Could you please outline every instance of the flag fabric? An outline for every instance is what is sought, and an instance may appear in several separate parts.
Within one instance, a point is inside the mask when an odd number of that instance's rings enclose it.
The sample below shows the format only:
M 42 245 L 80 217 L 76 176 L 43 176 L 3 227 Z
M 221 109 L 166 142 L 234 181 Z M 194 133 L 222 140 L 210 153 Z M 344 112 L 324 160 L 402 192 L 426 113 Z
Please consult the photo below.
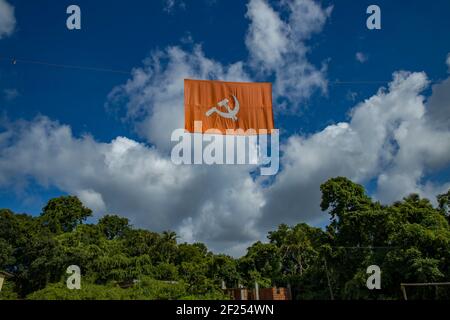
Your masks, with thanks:
M 264 129 L 270 133 L 274 126 L 272 103 L 272 87 L 271 83 L 229 82 L 220 81 L 198 80 L 185 79 L 184 84 L 185 116 L 185 130 L 192 133 L 203 133 L 208 130 L 214 129 L 223 134 L 231 133 L 226 130 L 237 130 L 241 129 L 245 131 L 252 129 L 258 131 Z M 201 129 L 194 124 L 201 120 Z

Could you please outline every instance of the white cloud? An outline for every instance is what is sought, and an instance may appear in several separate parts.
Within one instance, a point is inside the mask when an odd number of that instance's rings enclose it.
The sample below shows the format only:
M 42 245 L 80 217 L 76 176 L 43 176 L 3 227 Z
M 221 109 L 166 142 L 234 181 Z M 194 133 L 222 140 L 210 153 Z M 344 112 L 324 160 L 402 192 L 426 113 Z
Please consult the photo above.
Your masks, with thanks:
M 178 47 L 170 47 L 163 51 L 154 52 L 149 58 L 144 61 L 144 67 L 134 69 L 132 78 L 125 84 L 114 89 L 109 96 L 110 104 L 117 105 L 126 104 L 126 118 L 136 123 L 136 128 L 140 135 L 159 148 L 167 152 L 170 146 L 170 135 L 174 129 L 184 128 L 184 79 L 188 78 L 201 79 L 214 79 L 238 81 L 249 81 L 249 76 L 243 71 L 243 63 L 239 62 L 226 66 L 205 56 L 200 46 L 196 45 L 190 53 Z
M 397 72 L 388 88 L 380 90 L 370 98 L 356 105 L 352 110 L 349 121 L 331 125 L 311 135 L 293 135 L 283 145 L 282 170 L 269 187 L 263 187 L 263 180 L 251 178 L 251 168 L 243 166 L 174 166 L 169 159 L 170 135 L 173 129 L 183 127 L 183 78 L 217 79 L 239 81 L 251 80 L 241 61 L 226 66 L 207 57 L 199 45 L 188 51 L 175 46 L 153 53 L 126 83 L 114 89 L 110 95 L 110 107 L 116 106 L 150 144 L 143 144 L 125 137 L 118 137 L 108 143 L 100 143 L 89 136 L 75 137 L 69 127 L 42 117 L 30 122 L 7 123 L 0 135 L 0 186 L 4 188 L 22 186 L 31 178 L 43 186 L 54 186 L 66 192 L 77 195 L 98 213 L 113 212 L 129 217 L 135 225 L 155 230 L 174 229 L 186 240 L 206 242 L 211 249 L 236 254 L 242 253 L 248 243 L 265 238 L 266 231 L 281 223 L 318 222 L 326 218 L 319 210 L 320 196 L 319 185 L 330 177 L 344 175 L 359 182 L 378 181 L 374 196 L 383 201 L 391 201 L 414 191 L 430 197 L 450 186 L 423 181 L 426 174 L 450 165 L 450 135 L 448 97 L 450 79 L 433 86 L 433 94 L 427 103 L 421 93 L 429 84 L 424 73 Z M 286 21 L 263 0 L 250 0 L 248 12 L 251 24 L 247 40 L 253 66 L 259 65 L 275 75 L 277 92 L 295 104 L 303 101 L 314 89 L 326 84 L 324 73 L 307 61 L 305 40 L 322 28 L 332 9 L 323 9 L 310 0 L 281 2 L 289 16 Z M 273 38 L 268 47 L 256 40 L 259 36 Z M 261 16 L 269 21 L 266 26 Z M 296 84 L 295 79 L 306 82 Z M 300 89 L 295 94 L 289 90 Z M 318 81 L 311 81 L 310 74 Z
M 444 130 L 450 128 L 450 78 L 446 79 L 440 83 L 437 83 L 432 86 L 432 95 L 429 100 L 428 103 L 429 106 L 427 114 L 430 119 L 430 122 L 434 123 L 438 127 Z
M 265 191 L 266 204 L 261 221 L 266 228 L 282 221 L 293 223 L 301 219 L 316 220 L 323 218 L 319 213 L 320 194 L 319 185 L 332 177 L 342 175 L 361 183 L 365 183 L 374 179 L 378 182 L 375 195 L 381 201 L 389 203 L 413 192 L 419 193 L 432 199 L 439 193 L 449 188 L 450 183 L 436 184 L 422 181 L 427 173 L 435 171 L 450 164 L 450 129 L 440 127 L 427 115 L 424 97 L 419 94 L 429 85 L 425 73 L 396 72 L 388 89 L 380 89 L 377 94 L 359 104 L 353 109 L 350 122 L 331 125 L 321 131 L 310 136 L 291 136 L 284 146 L 283 169 L 272 186 Z
M 235 253 L 232 248 L 260 237 L 260 233 L 255 227 L 263 201 L 261 191 L 248 174 L 249 169 L 242 166 L 238 167 L 174 166 L 169 157 L 161 155 L 159 151 L 124 137 L 118 137 L 109 143 L 99 143 L 89 136 L 74 137 L 69 126 L 59 124 L 43 116 L 30 122 L 22 121 L 7 124 L 5 129 L 0 135 L 0 187 L 5 188 L 18 185 L 25 186 L 30 178 L 45 187 L 54 186 L 71 194 L 77 195 L 98 214 L 110 212 L 128 216 L 135 225 L 159 231 L 170 229 L 178 231 L 187 240 L 206 241 L 213 249 Z
M 245 64 L 242 60 L 226 66 L 207 57 L 199 45 L 193 45 L 193 49 L 188 51 L 176 46 L 153 52 L 144 62 L 144 66 L 133 71 L 133 77 L 125 84 L 114 89 L 109 96 L 110 106 L 126 103 L 126 113 L 125 118 L 134 122 L 138 133 L 161 150 L 168 151 L 167 138 L 173 130 L 184 126 L 182 109 L 184 89 L 184 78 L 217 79 L 235 81 L 246 81 L 253 80 L 244 69 Z M 275 95 L 292 102 L 290 111 L 295 112 L 299 104 L 311 95 L 316 88 L 326 89 L 325 69 L 317 70 L 306 58 L 307 48 L 303 43 L 314 33 L 320 31 L 331 12 L 331 7 L 323 9 L 311 0 L 299 0 L 283 3 L 290 12 L 289 22 L 283 22 L 278 14 L 263 0 L 250 0 L 247 15 L 251 21 L 246 39 L 251 59 L 248 66 L 254 70 L 264 70 L 268 72 L 275 72 L 276 78 L 274 86 Z M 281 101 L 277 106 L 284 106 L 287 101 Z
M 11 35 L 14 31 L 16 23 L 16 20 L 14 14 L 14 7 L 4 0 L 0 0 L 0 39 L 4 38 Z
M 288 35 L 289 28 L 287 24 L 283 22 L 279 16 L 270 6 L 265 0 L 254 0 L 249 2 L 248 7 L 247 16 L 251 21 L 248 33 L 246 39 L 246 44 L 249 49 L 253 59 L 262 63 L 264 68 L 272 69 L 282 62 L 283 55 L 288 49 L 289 40 Z
M 361 63 L 365 63 L 368 59 L 367 55 L 361 52 L 357 52 L 355 55 L 356 60 Z
M 380 89 L 375 95 L 354 107 L 350 121 L 328 126 L 324 130 L 308 136 L 294 135 L 282 146 L 284 153 L 282 160 L 283 170 L 269 187 L 263 187 L 261 179 L 253 180 L 249 173 L 252 168 L 240 166 L 175 166 L 164 152 L 121 136 L 108 143 L 97 142 L 90 136 L 74 137 L 69 127 L 42 117 L 30 122 L 9 123 L 0 135 L 0 184 L 3 188 L 26 184 L 27 179 L 33 178 L 42 186 L 54 186 L 69 193 L 77 195 L 100 213 L 113 212 L 129 217 L 135 225 L 155 230 L 174 229 L 181 235 L 183 240 L 205 242 L 214 250 L 239 255 L 248 243 L 264 238 L 266 232 L 281 223 L 297 223 L 303 221 L 317 224 L 327 217 L 319 211 L 320 196 L 319 185 L 330 178 L 341 174 L 361 183 L 375 180 L 378 184 L 374 195 L 384 202 L 395 200 L 412 192 L 417 192 L 431 198 L 450 187 L 448 183 L 441 184 L 422 181 L 426 174 L 450 165 L 450 129 L 438 125 L 429 111 L 439 98 L 435 93 L 443 88 L 435 88 L 428 107 L 420 93 L 429 85 L 425 73 L 398 72 L 387 89 Z
M 94 212 L 98 213 L 102 212 L 103 214 L 106 210 L 106 205 L 103 200 L 103 198 L 101 194 L 91 189 L 83 190 L 77 190 L 76 192 L 76 196 L 82 201 L 84 205 L 93 210 Z
M 308 60 L 307 55 L 310 49 L 305 42 L 314 34 L 320 32 L 331 13 L 333 7 L 323 8 L 312 0 L 281 1 L 282 10 L 288 11 L 288 19 L 282 19 L 281 14 L 273 9 L 266 0 L 251 0 L 248 5 L 247 15 L 251 23 L 246 38 L 246 43 L 251 59 L 250 64 L 254 69 L 259 71 L 266 77 L 274 73 L 274 94 L 279 101 L 276 105 L 280 108 L 292 112 L 296 112 L 304 101 L 317 89 L 327 92 L 327 81 L 325 76 L 326 66 L 324 62 L 320 68 L 316 67 Z M 289 102 L 289 109 L 287 106 L 286 102 Z
M 309 39 L 312 35 L 321 31 L 326 21 L 331 14 L 333 7 L 322 8 L 318 1 L 308 0 L 284 0 L 283 3 L 290 9 L 291 13 L 289 20 L 289 24 L 292 29 L 291 35 L 294 39 L 301 40 Z

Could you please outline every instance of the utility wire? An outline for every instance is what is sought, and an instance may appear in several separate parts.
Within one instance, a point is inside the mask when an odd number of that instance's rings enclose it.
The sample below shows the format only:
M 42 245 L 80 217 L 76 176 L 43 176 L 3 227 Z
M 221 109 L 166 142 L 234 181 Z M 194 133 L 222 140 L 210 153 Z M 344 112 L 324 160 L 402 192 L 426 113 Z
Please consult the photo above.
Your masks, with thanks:
M 341 81 L 338 80 L 334 81 L 330 81 L 329 83 L 333 85 L 346 85 L 363 84 L 386 84 L 390 82 L 391 82 L 391 80 L 389 81 Z
M 11 57 L 1 57 L 0 55 L 0 60 L 7 61 L 14 65 L 21 64 L 19 63 L 26 64 L 40 65 L 44 66 L 69 69 L 73 69 L 89 71 L 102 72 L 113 73 L 118 74 L 131 75 L 130 71 L 106 68 L 91 67 L 75 65 L 70 65 L 54 63 L 43 61 L 36 60 L 22 59 Z M 381 80 L 373 81 L 345 81 L 335 80 L 333 81 L 329 81 L 329 85 L 356 85 L 360 84 L 365 85 L 377 85 L 386 84 L 392 81 L 379 81 Z
M 11 64 L 16 65 L 21 63 L 24 64 L 31 64 L 52 67 L 70 69 L 75 69 L 89 71 L 104 72 L 129 75 L 132 73 L 129 71 L 120 70 L 105 68 L 91 67 L 75 65 L 71 65 L 52 63 L 43 61 L 22 59 L 14 58 L 0 57 L 0 60 L 9 61 Z

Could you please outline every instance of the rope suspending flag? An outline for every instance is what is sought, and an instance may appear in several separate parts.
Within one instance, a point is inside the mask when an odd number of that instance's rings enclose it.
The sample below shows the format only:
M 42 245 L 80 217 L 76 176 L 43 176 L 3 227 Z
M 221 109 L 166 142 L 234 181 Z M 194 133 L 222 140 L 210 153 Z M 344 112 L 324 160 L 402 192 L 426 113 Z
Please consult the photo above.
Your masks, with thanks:
M 272 83 L 229 82 L 202 80 L 195 80 L 185 79 L 184 84 L 185 114 L 185 129 L 191 133 L 205 133 L 205 131 L 214 129 L 223 134 L 233 134 L 233 131 L 239 130 L 255 130 L 257 134 L 262 130 L 270 133 L 274 126 L 272 103 Z

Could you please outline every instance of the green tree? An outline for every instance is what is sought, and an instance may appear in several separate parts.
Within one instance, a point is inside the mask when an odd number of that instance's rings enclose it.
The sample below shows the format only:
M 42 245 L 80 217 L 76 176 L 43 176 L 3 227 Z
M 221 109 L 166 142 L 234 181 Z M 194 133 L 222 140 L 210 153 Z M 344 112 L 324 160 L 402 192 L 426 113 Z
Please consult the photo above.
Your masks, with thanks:
M 363 187 L 343 177 L 327 180 L 321 187 L 322 195 L 321 209 L 330 213 L 330 223 L 324 230 L 302 223 L 292 226 L 282 224 L 268 235 L 268 243 L 257 242 L 250 246 L 244 256 L 238 259 L 221 254 L 212 254 L 203 243 L 177 244 L 177 233 L 166 231 L 161 234 L 131 227 L 128 219 L 113 215 L 104 216 L 97 224 L 82 224 L 92 213 L 75 197 L 67 196 L 50 200 L 39 217 L 15 213 L 6 209 L 0 210 L 0 267 L 14 274 L 2 293 L 0 299 L 23 297 L 31 299 L 214 299 L 225 298 L 219 287 L 224 280 L 229 288 L 239 283 L 252 288 L 256 280 L 263 287 L 292 285 L 294 297 L 301 299 L 329 299 L 332 293 L 336 299 L 401 299 L 399 284 L 403 282 L 434 282 L 450 280 L 450 257 L 449 194 L 438 195 L 438 207 L 415 193 L 391 205 L 382 205 L 368 197 Z M 81 291 L 70 291 L 65 287 L 66 267 L 73 263 L 82 268 L 83 282 Z M 367 267 L 374 264 L 380 266 L 382 271 L 382 290 L 377 292 L 366 289 Z M 408 293 L 409 298 L 426 299 L 450 299 L 448 291 L 424 288 Z
M 5 239 L 0 238 L 0 270 L 3 269 L 9 269 L 9 267 L 13 264 L 15 260 L 13 254 L 14 251 L 12 245 L 8 243 Z
M 242 279 L 238 271 L 237 266 L 237 261 L 231 257 L 227 255 L 221 254 L 213 255 L 209 261 L 209 277 L 214 280 L 216 284 L 221 286 L 224 280 L 226 287 L 237 287 L 237 284 L 242 281 Z
M 301 276 L 308 269 L 313 266 L 319 255 L 318 250 L 324 241 L 325 239 L 325 234 L 321 229 L 311 227 L 306 224 L 302 223 L 291 228 L 283 224 L 279 226 L 278 230 L 269 232 L 268 239 L 279 248 L 284 274 L 293 275 L 297 274 Z
M 99 228 L 102 230 L 107 239 L 111 240 L 122 237 L 130 230 L 129 220 L 126 218 L 122 218 L 116 215 L 106 215 L 100 219 L 98 223 Z
M 257 281 L 264 286 L 269 286 L 278 282 L 281 278 L 282 262 L 279 248 L 275 245 L 271 243 L 263 243 L 259 241 L 248 248 L 247 253 L 245 256 L 239 259 L 238 266 L 244 280 L 244 284 L 252 288 L 256 280 Z
M 383 206 L 373 201 L 366 195 L 362 186 L 356 184 L 345 178 L 339 177 L 328 181 L 321 186 L 322 194 L 322 210 L 329 210 L 332 221 L 328 228 L 329 250 L 324 252 L 331 270 L 333 286 L 337 296 L 341 298 L 400 298 L 399 286 L 401 282 L 426 282 L 441 281 L 448 277 L 448 257 L 450 236 L 448 223 L 440 210 L 433 207 L 429 200 L 421 198 L 414 194 L 390 206 Z M 366 269 L 371 264 L 379 265 L 383 273 L 383 286 L 381 292 L 371 292 L 365 287 Z
M 173 261 L 173 260 L 176 256 L 177 250 L 177 236 L 175 232 L 171 231 L 163 231 L 159 243 L 159 251 L 160 255 L 159 256 L 161 262 L 169 263 Z
M 439 205 L 439 209 L 447 218 L 450 224 L 450 190 L 448 190 L 447 193 L 438 195 L 437 198 L 438 203 Z
M 92 210 L 86 208 L 76 196 L 62 196 L 58 198 L 51 199 L 43 209 L 41 216 L 41 222 L 53 232 L 58 234 L 60 233 L 69 232 L 75 229 L 77 225 L 83 223 L 88 217 L 92 216 Z

